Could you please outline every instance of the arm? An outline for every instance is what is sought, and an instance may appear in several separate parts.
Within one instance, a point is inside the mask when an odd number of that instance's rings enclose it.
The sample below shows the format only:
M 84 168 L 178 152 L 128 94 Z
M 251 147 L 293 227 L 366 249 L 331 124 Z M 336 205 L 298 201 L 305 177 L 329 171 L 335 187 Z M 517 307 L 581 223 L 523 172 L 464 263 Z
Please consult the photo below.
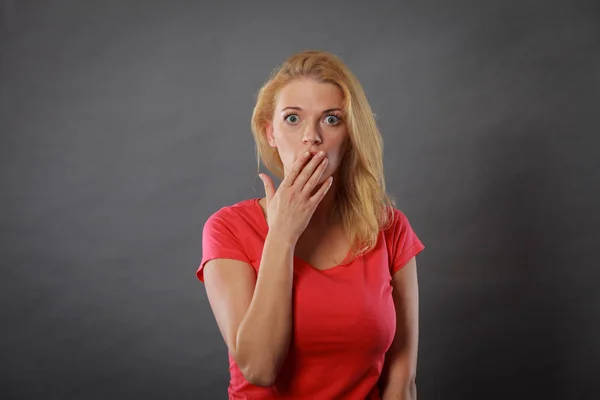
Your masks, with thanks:
M 416 263 L 415 256 L 408 261 L 404 267 L 394 273 L 392 279 L 393 293 L 393 299 L 396 310 L 396 334 L 391 346 L 387 353 L 381 377 L 382 400 L 417 400 L 416 379 L 417 353 L 418 347 L 418 285 Z
M 206 264 L 204 274 L 208 299 L 220 330 L 231 354 L 246 379 L 252 384 L 262 386 L 272 385 L 287 354 L 291 332 L 291 300 L 293 276 L 293 260 L 294 244 L 277 239 L 268 234 L 264 247 L 257 278 L 251 265 L 241 261 L 226 259 L 213 259 Z

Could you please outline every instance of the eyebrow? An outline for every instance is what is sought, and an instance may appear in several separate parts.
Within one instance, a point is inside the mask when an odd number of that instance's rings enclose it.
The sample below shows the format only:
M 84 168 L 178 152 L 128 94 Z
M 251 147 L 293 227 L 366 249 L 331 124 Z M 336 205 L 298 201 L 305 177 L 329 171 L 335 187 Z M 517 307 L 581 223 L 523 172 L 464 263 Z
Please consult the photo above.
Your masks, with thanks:
M 296 110 L 300 111 L 304 110 L 300 107 L 293 106 L 289 106 L 282 109 L 282 112 L 288 109 Z M 323 113 L 325 113 L 334 111 L 338 111 L 342 112 L 343 110 L 339 108 L 329 108 L 331 109 L 324 110 Z

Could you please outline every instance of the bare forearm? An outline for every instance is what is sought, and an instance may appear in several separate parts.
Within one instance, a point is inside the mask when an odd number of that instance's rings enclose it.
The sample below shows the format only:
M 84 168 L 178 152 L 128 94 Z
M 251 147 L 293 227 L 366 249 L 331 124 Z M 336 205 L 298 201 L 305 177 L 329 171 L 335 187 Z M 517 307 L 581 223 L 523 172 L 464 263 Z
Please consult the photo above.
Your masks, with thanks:
M 416 372 L 417 368 L 419 327 L 418 322 L 418 286 L 415 257 L 413 257 L 403 268 L 394 274 L 392 284 L 394 289 L 392 294 L 396 311 L 396 331 L 394 339 L 385 357 L 385 362 L 380 381 L 383 398 L 387 400 L 416 400 L 417 396 L 416 381 Z
M 254 294 L 247 312 L 240 325 L 236 340 L 236 360 L 247 379 L 252 383 L 263 386 L 272 384 L 287 354 L 291 333 L 291 303 L 293 276 L 293 256 L 295 243 L 269 234 L 265 242 Z
M 408 352 L 403 354 L 397 344 L 402 341 L 403 335 L 399 334 L 388 351 L 379 384 L 382 392 L 382 399 L 387 400 L 416 400 L 417 396 L 416 379 L 416 367 L 415 354 Z
M 403 384 L 391 385 L 386 388 L 385 389 L 382 395 L 382 400 L 417 400 L 417 390 L 415 382 L 411 380 L 411 382 Z

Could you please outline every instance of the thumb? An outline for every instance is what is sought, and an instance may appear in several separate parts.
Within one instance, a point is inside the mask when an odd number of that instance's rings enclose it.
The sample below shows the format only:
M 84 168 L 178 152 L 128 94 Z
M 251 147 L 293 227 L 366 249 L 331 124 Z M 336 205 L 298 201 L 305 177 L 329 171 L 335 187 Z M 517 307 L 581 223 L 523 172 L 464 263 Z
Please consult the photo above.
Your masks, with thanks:
M 264 174 L 259 174 L 259 176 L 263 182 L 265 190 L 267 203 L 271 200 L 275 192 L 274 186 L 272 181 L 268 175 Z

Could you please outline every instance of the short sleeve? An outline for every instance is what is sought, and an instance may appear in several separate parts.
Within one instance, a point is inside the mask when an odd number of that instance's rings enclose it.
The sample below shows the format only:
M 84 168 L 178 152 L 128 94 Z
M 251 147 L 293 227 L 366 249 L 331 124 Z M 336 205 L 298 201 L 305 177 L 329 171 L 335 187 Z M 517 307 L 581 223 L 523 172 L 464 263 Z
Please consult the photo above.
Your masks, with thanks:
M 234 232 L 235 216 L 230 212 L 224 208 L 211 215 L 204 224 L 202 238 L 202 257 L 201 262 L 196 272 L 196 276 L 200 281 L 204 282 L 203 268 L 208 261 L 218 258 L 223 258 L 239 260 L 250 264 L 251 262 L 245 252 L 240 240 Z
M 425 247 L 412 228 L 405 214 L 394 208 L 394 220 L 393 231 L 390 246 L 391 244 L 391 256 L 390 271 L 392 275 L 406 265 L 407 262 L 413 257 L 420 253 Z

